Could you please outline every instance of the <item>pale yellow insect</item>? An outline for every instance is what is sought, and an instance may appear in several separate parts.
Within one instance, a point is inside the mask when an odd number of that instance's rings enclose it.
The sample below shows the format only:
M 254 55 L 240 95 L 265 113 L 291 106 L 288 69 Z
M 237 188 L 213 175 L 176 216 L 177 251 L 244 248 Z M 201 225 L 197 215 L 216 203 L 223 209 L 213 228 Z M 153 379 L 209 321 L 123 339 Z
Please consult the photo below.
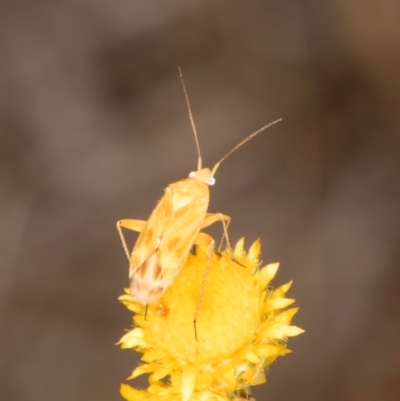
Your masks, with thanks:
M 182 75 L 180 68 L 179 70 L 198 152 L 198 164 L 197 171 L 189 173 L 189 178 L 170 184 L 165 190 L 164 194 L 147 221 L 132 219 L 125 219 L 117 221 L 117 227 L 129 264 L 130 291 L 133 298 L 139 302 L 147 305 L 156 302 L 172 283 L 182 267 L 187 258 L 191 248 L 195 244 L 207 244 L 209 248 L 209 254 L 205 277 L 208 271 L 211 256 L 215 246 L 214 238 L 200 231 L 218 221 L 222 223 L 224 236 L 228 249 L 232 255 L 227 229 L 231 218 L 221 213 L 207 213 L 209 201 L 209 186 L 215 183 L 214 176 L 220 164 L 233 152 L 256 135 L 282 119 L 279 119 L 263 127 L 247 137 L 226 154 L 212 169 L 202 167 L 202 162 L 196 129 Z M 123 234 L 122 228 L 136 231 L 140 233 L 131 253 L 130 254 Z M 195 331 L 196 329 L 196 319 L 204 287 L 204 280 L 194 318 Z

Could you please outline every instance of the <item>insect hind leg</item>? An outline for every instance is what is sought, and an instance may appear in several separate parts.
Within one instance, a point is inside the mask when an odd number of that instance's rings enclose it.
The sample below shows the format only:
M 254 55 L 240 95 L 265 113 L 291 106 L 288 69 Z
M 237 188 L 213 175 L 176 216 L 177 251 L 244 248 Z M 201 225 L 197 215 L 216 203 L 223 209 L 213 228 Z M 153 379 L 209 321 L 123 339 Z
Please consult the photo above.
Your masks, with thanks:
M 220 221 L 223 227 L 223 232 L 222 237 L 217 250 L 219 254 L 221 251 L 224 240 L 225 240 L 229 254 L 230 258 L 236 263 L 242 267 L 246 267 L 235 259 L 229 238 L 228 232 L 228 228 L 231 222 L 230 216 L 224 215 L 221 213 L 207 213 L 202 228 L 209 226 L 213 224 L 218 221 Z
M 202 228 L 208 227 L 218 221 L 220 221 L 222 225 L 223 229 L 223 234 L 220 242 L 218 248 L 218 252 L 220 252 L 224 241 L 225 240 L 230 257 L 233 259 L 233 253 L 229 238 L 228 232 L 228 228 L 230 224 L 231 220 L 230 216 L 225 215 L 221 213 L 207 213 L 203 223 Z
M 225 241 L 229 252 L 232 260 L 233 258 L 233 254 L 228 234 L 228 229 L 231 222 L 231 221 L 230 217 L 229 220 L 221 220 L 221 221 L 223 228 L 223 232 L 217 249 L 219 253 L 221 253 L 224 242 Z

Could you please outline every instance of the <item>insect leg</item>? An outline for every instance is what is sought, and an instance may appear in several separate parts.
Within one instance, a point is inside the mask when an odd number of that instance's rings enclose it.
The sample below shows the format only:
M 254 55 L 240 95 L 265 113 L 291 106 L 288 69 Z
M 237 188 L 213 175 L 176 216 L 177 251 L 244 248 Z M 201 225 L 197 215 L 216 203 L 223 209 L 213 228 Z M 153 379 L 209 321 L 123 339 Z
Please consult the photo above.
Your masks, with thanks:
M 221 237 L 221 239 L 218 248 L 218 252 L 221 252 L 224 240 L 225 240 L 230 253 L 231 258 L 233 257 L 231 247 L 229 242 L 228 231 L 229 226 L 231 222 L 231 221 L 230 217 L 229 219 L 224 221 L 224 220 L 221 221 L 223 226 L 225 223 L 225 229 Z M 224 216 L 227 217 L 229 216 Z
M 195 336 L 196 341 L 198 341 L 197 332 L 197 319 L 204 292 L 206 282 L 211 262 L 211 258 L 215 247 L 215 242 L 213 238 L 207 234 L 200 232 L 197 236 L 195 240 L 195 244 L 205 244 L 209 246 L 209 252 L 208 256 L 207 263 L 203 279 L 196 307 L 194 316 L 193 321 Z
M 202 228 L 204 228 L 213 224 L 218 221 L 222 222 L 223 230 L 223 236 L 219 245 L 218 250 L 219 252 L 221 248 L 222 246 L 224 238 L 225 239 L 230 257 L 233 259 L 233 254 L 228 234 L 228 228 L 231 221 L 231 220 L 230 216 L 224 215 L 221 213 L 207 213 L 203 223 Z
M 117 228 L 122 244 L 124 250 L 127 257 L 128 261 L 130 260 L 130 255 L 122 229 L 123 228 L 138 232 L 141 232 L 145 225 L 146 225 L 147 221 L 142 220 L 130 219 L 124 219 L 117 221 L 117 225 L 116 223 Z
M 230 217 L 221 213 L 207 213 L 202 228 L 206 227 L 212 224 L 217 221 L 221 221 L 224 231 L 223 236 L 220 243 L 218 249 L 219 253 L 222 246 L 224 238 L 225 239 L 227 246 L 230 258 L 235 262 L 240 265 L 240 266 L 245 267 L 244 265 L 237 261 L 234 257 L 228 234 L 228 228 L 231 221 Z

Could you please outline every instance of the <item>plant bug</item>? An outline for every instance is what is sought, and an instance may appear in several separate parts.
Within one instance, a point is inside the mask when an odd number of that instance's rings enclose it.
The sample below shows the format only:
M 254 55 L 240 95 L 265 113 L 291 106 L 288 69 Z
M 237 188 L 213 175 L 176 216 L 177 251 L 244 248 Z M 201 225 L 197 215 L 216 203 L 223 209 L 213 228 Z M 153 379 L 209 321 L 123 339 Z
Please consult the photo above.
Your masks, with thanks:
M 196 128 L 180 67 L 179 72 L 187 105 L 198 154 L 198 161 L 197 170 L 190 173 L 188 178 L 171 184 L 166 188 L 164 194 L 147 221 L 132 219 L 122 219 L 117 222 L 117 229 L 121 239 L 122 245 L 129 262 L 129 274 L 131 295 L 137 301 L 146 305 L 156 302 L 171 284 L 181 269 L 189 254 L 190 250 L 194 244 L 206 244 L 209 248 L 209 254 L 203 282 L 195 312 L 194 320 L 195 336 L 197 340 L 196 321 L 212 254 L 216 244 L 212 237 L 200 230 L 219 221 L 223 228 L 223 236 L 220 247 L 224 239 L 232 258 L 232 252 L 227 229 L 230 223 L 230 217 L 221 213 L 208 213 L 209 195 L 209 186 L 214 185 L 215 181 L 214 175 L 222 162 L 230 155 L 245 143 L 255 136 L 281 120 L 277 120 L 264 126 L 247 137 L 234 147 L 214 165 L 212 169 L 202 167 L 202 161 Z M 131 254 L 128 249 L 122 228 L 140 232 Z

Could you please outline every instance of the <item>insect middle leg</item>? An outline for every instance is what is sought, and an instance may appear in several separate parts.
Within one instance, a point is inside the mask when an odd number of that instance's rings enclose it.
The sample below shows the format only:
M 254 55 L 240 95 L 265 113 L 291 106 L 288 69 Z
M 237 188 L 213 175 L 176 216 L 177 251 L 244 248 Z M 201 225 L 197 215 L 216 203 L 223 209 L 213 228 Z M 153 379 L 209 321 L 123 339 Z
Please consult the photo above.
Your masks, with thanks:
M 117 222 L 116 226 L 122 243 L 122 246 L 125 252 L 127 258 L 129 263 L 130 257 L 130 255 L 126 242 L 122 229 L 123 228 L 138 232 L 141 232 L 142 230 L 145 226 L 147 222 L 148 221 L 133 219 L 124 219 L 117 221 Z
M 227 245 L 228 251 L 230 255 L 231 259 L 233 259 L 233 254 L 228 234 L 228 228 L 231 221 L 231 220 L 230 216 L 224 215 L 221 213 L 207 213 L 202 226 L 202 229 L 211 225 L 218 221 L 220 221 L 223 227 L 223 235 L 219 244 L 218 248 L 218 252 L 220 252 L 223 244 L 224 239 L 225 240 Z
M 195 244 L 199 245 L 203 244 L 208 245 L 209 249 L 207 263 L 202 283 L 196 307 L 194 316 L 193 321 L 195 336 L 196 341 L 198 341 L 197 332 L 197 319 L 204 292 L 206 282 L 211 262 L 212 254 L 215 248 L 215 242 L 213 238 L 209 235 L 200 231 L 197 236 L 194 242 Z

